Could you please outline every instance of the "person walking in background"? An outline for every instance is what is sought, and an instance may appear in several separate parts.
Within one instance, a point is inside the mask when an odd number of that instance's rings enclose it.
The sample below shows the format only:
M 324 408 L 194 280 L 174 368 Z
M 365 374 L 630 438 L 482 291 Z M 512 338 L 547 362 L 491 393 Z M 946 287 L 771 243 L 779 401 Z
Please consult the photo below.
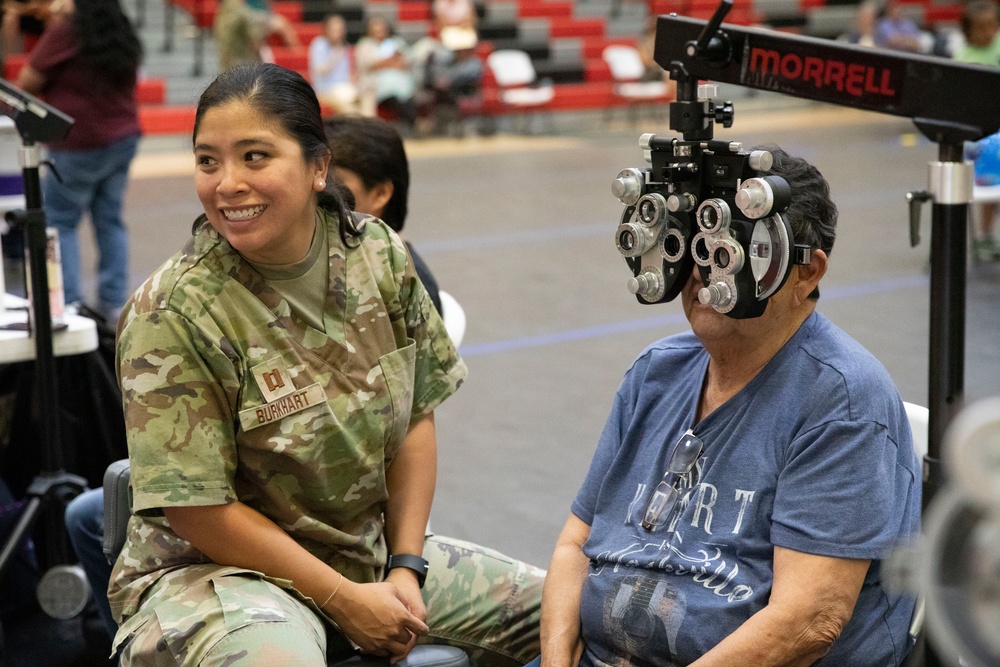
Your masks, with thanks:
M 1000 68 L 1000 21 L 998 17 L 998 6 L 995 0 L 974 0 L 965 7 L 961 23 L 964 42 L 954 58 L 959 61 Z M 991 187 L 1000 186 L 1000 133 L 967 145 L 966 158 L 974 160 L 976 186 Z M 989 261 L 1000 259 L 1000 245 L 993 234 L 998 207 L 997 201 L 984 201 L 979 204 L 979 229 L 973 242 L 977 261 Z
M 63 270 L 63 280 L 67 304 L 84 301 L 77 233 L 82 214 L 89 212 L 99 250 L 98 311 L 108 320 L 115 320 L 129 293 L 128 235 L 121 211 L 128 178 L 129 166 L 135 154 L 140 134 L 134 86 L 143 51 L 139 38 L 117 0 L 65 0 L 53 4 L 51 19 L 19 76 L 17 85 L 31 94 L 43 95 L 48 103 L 76 119 L 64 140 L 48 145 L 52 168 L 46 173 L 42 184 L 43 206 L 48 226 L 58 229 Z
M 327 104 L 340 114 L 357 112 L 358 92 L 355 83 L 355 75 L 350 50 L 346 38 L 346 24 L 342 16 L 329 14 L 324 23 L 324 33 L 314 38 L 309 47 L 308 60 L 310 80 L 321 103 Z
M 416 118 L 415 91 L 416 87 L 407 45 L 404 40 L 394 35 L 387 21 L 382 16 L 372 15 L 366 21 L 365 36 L 360 39 L 355 50 L 358 73 L 362 115 L 375 116 L 380 109 L 403 121 L 407 128 L 413 129 Z

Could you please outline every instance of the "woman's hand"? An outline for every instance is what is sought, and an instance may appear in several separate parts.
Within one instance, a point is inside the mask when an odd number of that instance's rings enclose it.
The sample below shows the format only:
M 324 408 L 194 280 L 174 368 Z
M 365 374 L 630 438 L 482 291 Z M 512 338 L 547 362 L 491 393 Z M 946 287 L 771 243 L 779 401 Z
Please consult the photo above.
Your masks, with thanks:
M 428 614 L 424 604 L 421 591 L 416 574 L 411 570 L 404 568 L 393 568 L 385 579 L 395 585 L 398 593 L 409 611 L 426 623 Z
M 408 600 L 392 581 L 384 581 L 380 583 L 358 584 L 345 580 L 339 594 L 326 609 L 346 636 L 361 648 L 362 652 L 390 658 L 393 663 L 403 658 L 410 652 L 418 637 L 426 635 L 428 631 L 426 623 L 408 608 Z

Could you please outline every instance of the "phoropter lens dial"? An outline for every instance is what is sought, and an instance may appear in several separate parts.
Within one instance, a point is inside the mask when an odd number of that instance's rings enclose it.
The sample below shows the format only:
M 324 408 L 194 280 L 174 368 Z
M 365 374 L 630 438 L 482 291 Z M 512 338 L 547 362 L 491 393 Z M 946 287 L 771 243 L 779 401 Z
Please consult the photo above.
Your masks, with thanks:
M 665 199 L 660 193 L 648 193 L 640 198 L 637 202 L 636 207 L 636 217 L 637 221 L 644 225 L 652 227 L 662 223 L 667 213 L 667 204 Z
M 626 257 L 639 257 L 656 244 L 658 229 L 649 227 L 633 222 L 620 224 L 616 232 L 616 246 L 621 254 Z
M 718 199 L 710 199 L 703 202 L 698 208 L 696 212 L 697 221 L 700 229 L 707 233 L 714 234 L 729 227 L 731 220 L 731 211 L 729 205 L 724 200 Z
M 687 250 L 687 248 L 684 236 L 678 228 L 670 227 L 662 237 L 660 247 L 660 253 L 664 260 L 674 263 L 681 262 Z
M 711 264 L 714 270 L 726 275 L 735 275 L 743 268 L 744 262 L 744 251 L 741 245 L 729 239 L 715 239 L 709 246 L 711 260 Z

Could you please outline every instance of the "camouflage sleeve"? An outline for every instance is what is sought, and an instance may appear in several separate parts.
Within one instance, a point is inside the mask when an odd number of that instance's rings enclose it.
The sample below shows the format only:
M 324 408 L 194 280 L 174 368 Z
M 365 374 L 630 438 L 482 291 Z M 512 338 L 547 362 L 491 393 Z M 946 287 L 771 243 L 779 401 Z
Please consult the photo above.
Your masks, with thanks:
M 417 275 L 412 260 L 401 239 L 391 232 L 394 255 L 406 260 L 396 278 L 400 287 L 400 304 L 408 338 L 412 339 L 416 347 L 416 356 L 411 424 L 417 422 L 432 411 L 459 388 L 467 374 L 467 367 L 459 356 L 446 330 L 442 319 Z M 393 266 L 399 269 L 399 263 L 394 262 Z
M 134 497 L 133 506 L 137 513 L 169 506 L 190 506 L 223 504 L 236 500 L 233 482 L 237 462 L 233 407 L 240 386 L 236 368 L 219 345 L 181 314 L 167 310 L 157 310 L 137 315 L 123 327 L 118 342 L 119 379 L 122 391 Z

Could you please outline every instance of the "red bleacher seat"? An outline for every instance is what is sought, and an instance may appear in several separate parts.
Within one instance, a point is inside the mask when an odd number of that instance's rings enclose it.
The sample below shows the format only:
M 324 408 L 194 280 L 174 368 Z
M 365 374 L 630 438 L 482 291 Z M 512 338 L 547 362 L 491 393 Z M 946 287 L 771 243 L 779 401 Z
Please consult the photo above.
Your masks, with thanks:
M 631 38 L 607 38 L 602 36 L 600 37 L 584 37 L 582 47 L 582 56 L 585 61 L 596 59 L 601 59 L 604 50 L 607 46 L 616 44 L 637 46 L 636 40 Z
M 517 12 L 518 16 L 524 18 L 551 17 L 573 17 L 573 6 L 572 2 L 549 1 L 543 0 L 520 0 Z
M 306 47 L 311 43 L 313 39 L 323 34 L 323 27 L 322 23 L 296 22 L 293 27 L 301 44 Z M 284 45 L 279 36 L 275 35 L 271 35 L 269 39 L 269 43 L 272 47 Z
M 210 28 L 213 26 L 219 0 L 169 0 L 173 5 L 182 9 L 190 15 L 195 25 L 201 28 Z
M 136 100 L 139 105 L 163 105 L 166 99 L 166 81 L 161 78 L 148 78 L 139 81 L 136 86 Z
M 612 82 L 614 79 L 608 64 L 601 58 L 593 58 L 585 61 L 584 68 L 585 81 L 590 83 L 597 82 Z
M 429 2 L 400 1 L 397 5 L 397 20 L 401 22 L 406 21 L 429 21 L 431 18 L 431 7 Z
M 286 0 L 274 1 L 271 6 L 273 12 L 282 16 L 292 23 L 297 23 L 302 21 L 303 15 L 303 11 L 301 2 Z
M 938 5 L 931 3 L 926 3 L 924 9 L 924 18 L 926 23 L 932 25 L 942 22 L 959 22 L 963 13 L 963 5 L 959 4 L 949 5 Z
M 193 132 L 195 112 L 194 106 L 184 105 L 186 106 L 139 106 L 139 118 L 140 126 L 144 134 L 148 135 L 159 134 L 185 134 L 189 135 Z
M 308 79 L 308 49 L 305 47 L 296 48 L 282 47 L 272 47 L 272 52 L 275 64 L 295 71 L 301 74 Z
M 592 18 L 578 19 L 571 17 L 552 17 L 550 20 L 550 37 L 570 37 L 605 36 L 605 21 L 600 18 Z
M 493 43 L 489 41 L 481 41 L 476 45 L 475 52 L 476 56 L 483 62 L 494 49 Z
M 16 81 L 18 75 L 21 69 L 27 61 L 27 54 L 11 54 L 6 57 L 4 64 L 4 73 L 3 77 L 9 81 Z

